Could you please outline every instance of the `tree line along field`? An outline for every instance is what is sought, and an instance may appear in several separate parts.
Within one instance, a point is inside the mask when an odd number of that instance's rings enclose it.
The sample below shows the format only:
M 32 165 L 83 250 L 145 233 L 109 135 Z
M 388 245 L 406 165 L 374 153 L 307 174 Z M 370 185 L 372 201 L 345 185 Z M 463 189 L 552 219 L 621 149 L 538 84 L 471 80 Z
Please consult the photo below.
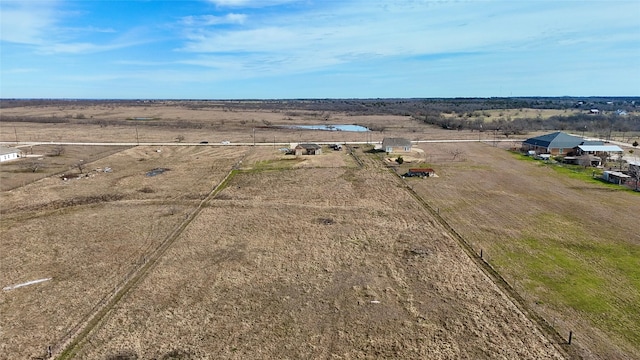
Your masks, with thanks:
M 33 145 L 33 154 L 43 153 L 44 167 L 33 174 L 19 163 L 0 164 L 0 245 L 0 280 L 3 287 L 51 276 L 51 281 L 0 293 L 0 359 L 42 357 L 48 344 L 60 355 L 69 340 L 81 340 L 66 358 L 215 358 L 214 353 L 229 358 L 265 357 L 284 353 L 284 357 L 401 358 L 640 358 L 638 304 L 640 299 L 637 217 L 640 204 L 636 195 L 573 179 L 531 162 L 524 162 L 497 146 L 494 133 L 433 128 L 413 116 L 339 112 L 314 108 L 265 109 L 263 104 L 209 106 L 190 103 L 123 106 L 88 105 L 79 110 L 57 105 L 59 113 L 73 113 L 64 122 L 4 121 L 9 110 L 26 117 L 50 116 L 51 104 L 11 109 L 2 107 L 1 141 L 35 141 L 142 142 L 138 147 L 65 146 L 65 153 L 51 157 L 56 145 Z M 323 156 L 286 157 L 277 150 L 281 143 L 308 141 L 377 142 L 386 136 L 426 139 L 480 139 L 487 143 L 421 144 L 414 163 L 435 168 L 438 178 L 401 180 L 383 167 L 392 163 L 358 148 L 359 162 L 346 153 L 325 149 Z M 448 226 L 463 237 L 525 299 L 522 305 L 494 281 L 457 243 Z M 358 123 L 378 130 L 368 133 L 293 131 L 274 126 L 280 124 L 329 124 Z M 144 142 L 178 142 L 177 135 L 184 135 L 182 142 L 275 142 L 266 146 L 144 146 Z M 80 159 L 87 163 L 82 178 L 61 180 L 62 173 L 77 173 Z M 550 333 L 527 314 L 537 313 L 555 330 Z M 104 307 L 104 311 L 85 333 L 75 333 Z M 168 171 L 150 178 L 147 171 L 160 167 Z M 562 344 L 567 335 L 574 331 L 572 346 Z M 137 274 L 142 274 L 130 288 L 122 289 Z M 367 101 L 366 108 L 384 107 Z M 516 148 L 517 140 L 503 145 Z M 148 115 L 152 120 L 131 120 Z

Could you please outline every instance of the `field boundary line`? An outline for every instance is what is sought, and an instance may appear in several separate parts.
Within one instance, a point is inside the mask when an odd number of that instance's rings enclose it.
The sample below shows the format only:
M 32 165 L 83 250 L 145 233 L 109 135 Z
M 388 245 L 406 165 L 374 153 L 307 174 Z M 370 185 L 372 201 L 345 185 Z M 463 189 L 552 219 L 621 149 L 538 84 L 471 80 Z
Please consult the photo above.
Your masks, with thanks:
M 89 314 L 85 315 L 76 326 L 75 326 L 52 348 L 49 356 L 43 358 L 52 357 L 60 360 L 72 358 L 75 354 L 83 345 L 89 335 L 102 321 L 106 316 L 123 297 L 140 282 L 149 271 L 156 266 L 161 257 L 189 225 L 199 214 L 208 202 L 219 192 L 226 187 L 229 181 L 238 172 L 236 163 L 233 167 L 219 183 L 209 193 L 198 205 L 194 211 L 187 215 L 185 219 L 164 239 L 146 259 L 139 268 L 133 270 L 126 274 L 123 281 L 117 285 L 115 289 L 100 300 Z
M 359 168 L 364 168 L 364 164 L 362 160 L 357 156 L 354 150 L 351 145 L 345 144 L 346 149 L 347 147 L 348 154 L 352 156 L 356 162 Z
M 501 289 L 507 298 L 529 319 L 535 324 L 542 333 L 546 335 L 551 344 L 562 354 L 571 359 L 579 359 L 583 358 L 575 351 L 567 346 L 561 346 L 567 344 L 567 340 L 562 337 L 560 333 L 541 316 L 527 305 L 524 299 L 496 269 L 476 252 L 471 244 L 461 235 L 430 205 L 409 185 L 403 177 L 385 164 L 388 171 L 399 179 L 406 191 L 426 210 L 430 213 L 433 217 L 456 241 L 467 255 L 496 286 Z

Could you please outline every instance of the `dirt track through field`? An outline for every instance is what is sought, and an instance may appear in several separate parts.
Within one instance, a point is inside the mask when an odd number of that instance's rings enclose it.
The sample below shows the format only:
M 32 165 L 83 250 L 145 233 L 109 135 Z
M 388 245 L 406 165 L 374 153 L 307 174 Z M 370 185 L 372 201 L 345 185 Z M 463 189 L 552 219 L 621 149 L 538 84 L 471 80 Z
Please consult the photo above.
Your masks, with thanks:
M 377 160 L 361 154 L 365 168 L 308 168 L 239 172 L 219 194 L 210 199 L 158 261 L 91 334 L 77 353 L 77 357 L 91 359 L 106 355 L 155 358 L 180 355 L 184 358 L 412 358 L 499 358 L 562 359 L 563 354 L 468 257 L 455 241 Z
M 130 276 L 127 281 L 121 284 L 121 286 L 115 289 L 111 298 L 104 306 L 96 308 L 94 313 L 85 315 L 85 321 L 78 324 L 73 330 L 75 334 L 71 335 L 68 341 L 62 344 L 56 344 L 53 349 L 57 352 L 52 352 L 51 356 L 64 359 L 73 357 L 77 347 L 81 346 L 86 337 L 93 329 L 118 303 L 145 275 L 148 272 L 154 268 L 158 261 L 166 251 L 179 237 L 185 229 L 198 215 L 204 206 L 220 189 L 233 175 L 235 169 L 231 169 L 227 174 L 200 203 L 196 209 L 190 214 L 185 219 L 173 232 L 164 239 L 156 249 L 151 252 L 145 262 L 134 272 Z

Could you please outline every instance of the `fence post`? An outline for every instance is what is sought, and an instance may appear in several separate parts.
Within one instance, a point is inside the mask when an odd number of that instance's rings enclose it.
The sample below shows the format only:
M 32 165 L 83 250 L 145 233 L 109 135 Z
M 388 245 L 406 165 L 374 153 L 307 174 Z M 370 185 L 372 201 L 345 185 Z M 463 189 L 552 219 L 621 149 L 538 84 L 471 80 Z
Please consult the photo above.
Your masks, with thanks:
M 572 341 L 572 331 L 569 332 L 568 344 L 570 345 Z

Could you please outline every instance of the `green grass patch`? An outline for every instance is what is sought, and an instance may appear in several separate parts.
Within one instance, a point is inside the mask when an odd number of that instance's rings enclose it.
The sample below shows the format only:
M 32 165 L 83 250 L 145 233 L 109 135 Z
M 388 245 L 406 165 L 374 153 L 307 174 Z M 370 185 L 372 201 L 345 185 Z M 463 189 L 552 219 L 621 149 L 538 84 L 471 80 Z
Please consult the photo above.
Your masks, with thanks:
M 534 159 L 532 156 L 528 156 L 518 152 L 511 152 L 515 157 L 520 160 L 535 163 L 541 166 L 547 166 L 562 176 L 583 181 L 589 183 L 596 184 L 602 187 L 617 191 L 624 191 L 637 194 L 638 193 L 624 186 L 619 185 L 607 182 L 602 179 L 603 170 L 592 167 L 586 167 L 578 165 L 561 164 L 554 161 L 547 161 Z
M 628 243 L 623 240 L 600 239 L 592 236 L 581 228 L 579 222 L 559 215 L 544 214 L 532 222 L 531 227 L 525 231 L 523 237 L 511 243 L 503 245 L 500 254 L 495 254 L 493 261 L 501 272 L 510 273 L 532 294 L 541 301 L 557 308 L 569 307 L 584 314 L 596 327 L 628 341 L 636 347 L 640 346 L 640 278 L 640 246 Z

